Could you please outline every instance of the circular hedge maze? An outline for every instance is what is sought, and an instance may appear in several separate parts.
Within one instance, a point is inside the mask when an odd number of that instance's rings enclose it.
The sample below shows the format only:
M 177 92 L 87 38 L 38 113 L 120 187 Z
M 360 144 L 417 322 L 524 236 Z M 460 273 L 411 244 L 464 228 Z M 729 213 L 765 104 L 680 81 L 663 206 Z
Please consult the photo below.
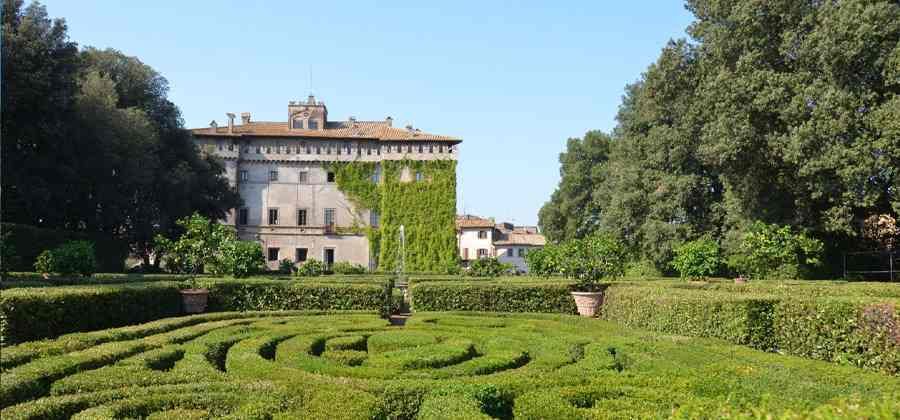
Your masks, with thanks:
M 891 410 L 895 401 L 890 396 L 900 388 L 895 378 L 843 367 L 761 353 L 716 342 L 630 332 L 602 322 L 566 316 L 495 316 L 419 313 L 403 327 L 391 327 L 372 314 L 272 313 L 225 313 L 164 320 L 138 326 L 65 336 L 56 340 L 28 343 L 2 349 L 2 419 L 105 418 L 303 418 L 466 419 L 489 418 L 606 418 L 718 416 L 755 409 L 782 413 L 840 413 L 850 409 Z

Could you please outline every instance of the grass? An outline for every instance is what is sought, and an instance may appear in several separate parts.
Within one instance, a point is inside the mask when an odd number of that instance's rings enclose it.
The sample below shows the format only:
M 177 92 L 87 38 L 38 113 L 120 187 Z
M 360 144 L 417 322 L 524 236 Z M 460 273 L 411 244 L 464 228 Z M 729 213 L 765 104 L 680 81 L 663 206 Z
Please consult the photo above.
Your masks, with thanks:
M 900 412 L 900 378 L 823 362 L 761 352 L 722 341 L 630 330 L 613 323 L 564 315 L 459 313 L 417 313 L 404 328 L 391 327 L 370 313 L 331 313 L 270 312 L 214 314 L 160 321 L 140 326 L 80 334 L 4 348 L 0 393 L 2 419 L 93 417 L 208 418 L 386 418 L 396 419 L 505 418 L 763 417 L 770 415 L 791 418 L 890 418 Z

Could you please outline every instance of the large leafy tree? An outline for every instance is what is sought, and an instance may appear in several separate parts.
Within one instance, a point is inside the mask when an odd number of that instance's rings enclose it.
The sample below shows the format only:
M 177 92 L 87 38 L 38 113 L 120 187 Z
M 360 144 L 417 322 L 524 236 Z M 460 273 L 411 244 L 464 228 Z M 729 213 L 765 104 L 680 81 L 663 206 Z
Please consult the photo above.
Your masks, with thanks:
M 75 43 L 68 40 L 64 20 L 50 21 L 44 7 L 36 2 L 22 10 L 22 1 L 6 0 L 3 5 L 3 164 L 3 217 L 5 221 L 55 228 L 104 232 L 127 239 L 133 251 L 147 262 L 154 249 L 153 238 L 158 233 L 174 238 L 180 230 L 175 221 L 196 212 L 215 219 L 222 217 L 226 211 L 239 205 L 240 197 L 221 175 L 224 169 L 221 162 L 211 156 L 201 154 L 185 129 L 178 108 L 167 98 L 168 86 L 166 79 L 138 59 L 112 49 L 102 50 L 87 48 L 79 52 Z
M 559 155 L 561 181 L 558 188 L 540 211 L 539 219 L 542 232 L 552 241 L 561 241 L 566 239 L 583 237 L 594 230 L 599 218 L 598 210 L 593 204 L 592 194 L 601 180 L 601 170 L 608 159 L 610 148 L 610 137 L 601 131 L 590 131 L 582 138 L 569 138 L 566 151 Z
M 896 217 L 900 209 L 900 46 L 900 2 L 883 0 L 803 1 L 788 0 L 688 0 L 687 7 L 697 18 L 687 30 L 692 39 L 671 42 L 636 84 L 629 86 L 619 114 L 608 162 L 604 163 L 593 192 L 592 219 L 575 214 L 541 213 L 541 223 L 555 226 L 580 225 L 599 216 L 599 224 L 590 224 L 626 239 L 636 252 L 664 267 L 675 244 L 709 234 L 728 245 L 755 221 L 794 226 L 824 240 L 831 255 L 857 242 L 865 219 L 875 214 Z
M 66 190 L 66 185 L 72 182 L 73 163 L 77 150 L 77 145 L 66 129 L 74 118 L 76 96 L 78 92 L 77 75 L 80 70 L 80 62 L 76 44 L 68 40 L 65 21 L 51 20 L 42 4 L 33 3 L 23 10 L 21 0 L 4 0 L 2 7 L 2 99 L 0 134 L 2 138 L 2 196 L 4 220 L 43 226 L 58 226 L 75 227 L 76 219 L 69 217 L 69 207 L 78 196 Z

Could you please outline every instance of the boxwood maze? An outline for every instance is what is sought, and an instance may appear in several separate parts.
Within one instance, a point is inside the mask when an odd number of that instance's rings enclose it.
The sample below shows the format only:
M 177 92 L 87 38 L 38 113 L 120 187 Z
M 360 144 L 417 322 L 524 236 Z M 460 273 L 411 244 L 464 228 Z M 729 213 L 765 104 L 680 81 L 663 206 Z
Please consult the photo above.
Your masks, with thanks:
M 760 413 L 863 417 L 896 414 L 900 383 L 897 378 L 816 361 L 773 355 L 712 340 L 657 335 L 623 330 L 613 324 L 559 315 L 469 315 L 446 313 L 418 313 L 404 328 L 390 327 L 371 313 L 246 312 L 213 314 L 163 320 L 136 326 L 67 336 L 5 348 L 2 354 L 0 401 L 3 420 L 49 418 L 363 418 L 412 419 L 678 417 L 717 414 Z

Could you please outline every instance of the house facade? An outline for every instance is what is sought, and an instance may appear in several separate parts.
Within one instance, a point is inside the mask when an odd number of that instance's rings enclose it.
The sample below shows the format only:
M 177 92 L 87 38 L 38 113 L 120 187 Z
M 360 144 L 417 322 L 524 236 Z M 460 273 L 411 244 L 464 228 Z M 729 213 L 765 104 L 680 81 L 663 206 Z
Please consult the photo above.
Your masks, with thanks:
M 496 257 L 500 262 L 511 264 L 517 272 L 528 272 L 525 257 L 529 250 L 542 247 L 547 243 L 544 237 L 535 226 L 515 226 L 510 223 L 495 223 L 493 219 L 488 219 L 470 215 L 457 216 L 456 223 L 460 258 L 466 265 L 473 260 L 481 258 Z
M 370 182 L 379 183 L 380 166 L 387 161 L 415 161 L 456 160 L 461 139 L 426 133 L 412 127 L 396 128 L 391 117 L 378 121 L 359 121 L 352 117 L 341 121 L 329 120 L 326 104 L 309 95 L 306 101 L 289 101 L 285 121 L 252 121 L 250 113 L 242 113 L 240 122 L 236 123 L 234 114 L 227 114 L 227 125 L 219 126 L 214 120 L 209 127 L 190 130 L 202 152 L 216 155 L 224 161 L 227 179 L 239 192 L 244 202 L 243 207 L 232 210 L 222 222 L 234 226 L 240 239 L 260 241 L 269 266 L 276 269 L 280 260 L 289 259 L 300 264 L 313 257 L 328 264 L 341 260 L 374 268 L 376 259 L 365 233 L 367 228 L 377 228 L 379 224 L 379 209 L 360 208 L 338 187 L 335 164 L 365 162 L 375 165 Z M 416 176 L 403 172 L 404 182 L 416 182 Z

